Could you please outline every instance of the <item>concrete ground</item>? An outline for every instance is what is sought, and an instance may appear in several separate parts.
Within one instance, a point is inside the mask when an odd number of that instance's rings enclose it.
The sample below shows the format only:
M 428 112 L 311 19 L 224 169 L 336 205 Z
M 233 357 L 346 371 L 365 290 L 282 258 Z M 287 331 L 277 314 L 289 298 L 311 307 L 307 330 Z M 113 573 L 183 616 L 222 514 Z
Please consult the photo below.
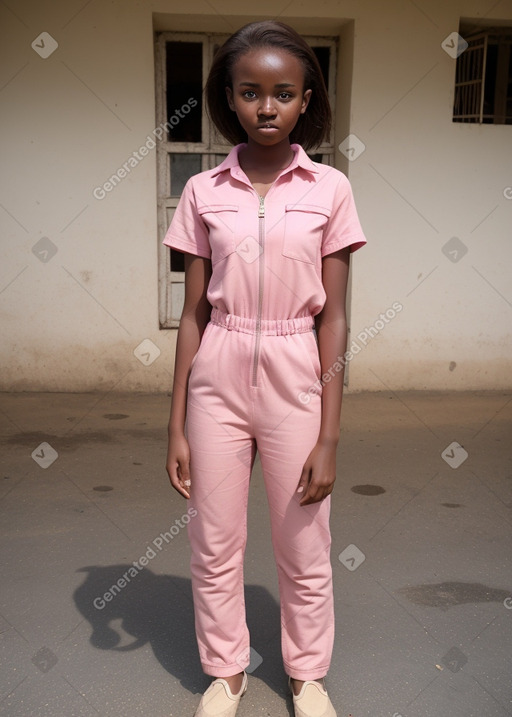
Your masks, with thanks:
M 188 519 L 186 502 L 169 487 L 164 468 L 169 397 L 162 395 L 3 394 L 0 403 L 0 426 L 3 437 L 0 507 L 2 576 L 0 594 L 2 649 L 0 714 L 15 717 L 139 717 L 191 717 L 208 680 L 200 669 L 194 634 L 185 525 Z M 512 462 L 512 393 L 424 393 L 347 395 L 343 409 L 338 478 L 333 498 L 332 523 L 337 635 L 327 686 L 340 717 L 502 717 L 512 714 Z M 253 642 L 248 691 L 237 713 L 241 717 L 293 715 L 280 656 L 277 580 L 271 550 L 266 502 L 258 462 L 251 485 L 248 547 L 246 557 L 247 612 Z

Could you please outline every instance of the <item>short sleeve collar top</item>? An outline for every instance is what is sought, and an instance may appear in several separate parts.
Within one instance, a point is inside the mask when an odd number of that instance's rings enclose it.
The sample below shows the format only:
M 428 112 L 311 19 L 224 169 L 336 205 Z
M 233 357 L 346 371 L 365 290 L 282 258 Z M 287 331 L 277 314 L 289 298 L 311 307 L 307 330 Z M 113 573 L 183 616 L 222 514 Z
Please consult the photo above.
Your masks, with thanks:
M 258 194 L 240 166 L 238 155 L 244 144 L 234 147 L 224 161 L 217 167 L 194 176 L 187 182 L 164 241 L 167 246 L 212 260 L 212 273 L 207 294 L 210 304 L 224 312 L 250 318 L 260 315 L 262 319 L 274 320 L 316 315 L 322 310 L 326 297 L 322 282 L 322 257 L 347 247 L 353 252 L 366 243 L 356 210 L 350 183 L 344 174 L 331 167 L 313 162 L 299 145 L 293 144 L 294 159 L 279 175 L 263 199 Z

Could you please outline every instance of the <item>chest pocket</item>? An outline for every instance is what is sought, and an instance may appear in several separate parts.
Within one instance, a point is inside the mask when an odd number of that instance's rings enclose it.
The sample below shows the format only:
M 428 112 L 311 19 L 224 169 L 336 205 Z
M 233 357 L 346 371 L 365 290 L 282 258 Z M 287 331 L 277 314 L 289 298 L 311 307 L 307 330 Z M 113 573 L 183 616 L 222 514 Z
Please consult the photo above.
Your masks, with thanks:
M 238 211 L 238 205 L 214 204 L 209 204 L 198 208 L 198 212 L 208 228 L 209 232 L 209 238 L 212 254 L 211 258 L 212 264 L 216 263 L 235 251 L 236 246 L 235 242 L 237 225 Z
M 300 261 L 315 264 L 320 260 L 323 232 L 330 216 L 330 209 L 314 205 L 300 204 L 290 204 L 285 206 L 285 233 L 282 253 L 286 257 Z

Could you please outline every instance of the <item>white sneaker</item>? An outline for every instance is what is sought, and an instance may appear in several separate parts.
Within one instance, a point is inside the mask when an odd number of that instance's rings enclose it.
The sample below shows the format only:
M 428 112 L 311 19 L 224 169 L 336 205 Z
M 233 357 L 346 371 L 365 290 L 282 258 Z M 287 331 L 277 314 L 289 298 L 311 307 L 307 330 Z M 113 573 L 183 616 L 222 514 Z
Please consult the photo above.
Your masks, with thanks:
M 334 708 L 324 687 L 318 681 L 305 681 L 298 695 L 294 694 L 292 686 L 291 678 L 289 678 L 289 685 L 292 692 L 295 713 L 295 717 L 337 717 Z
M 210 685 L 202 697 L 194 717 L 235 717 L 238 706 L 241 698 L 247 689 L 247 675 L 244 671 L 241 689 L 238 694 L 233 695 L 227 681 L 221 678 L 215 679 Z

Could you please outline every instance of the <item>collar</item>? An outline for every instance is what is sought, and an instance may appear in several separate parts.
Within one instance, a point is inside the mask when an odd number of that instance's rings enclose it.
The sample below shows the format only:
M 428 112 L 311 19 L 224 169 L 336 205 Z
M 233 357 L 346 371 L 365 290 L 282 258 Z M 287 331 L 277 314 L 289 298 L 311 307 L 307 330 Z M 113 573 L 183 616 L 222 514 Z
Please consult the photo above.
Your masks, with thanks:
M 299 144 L 290 144 L 295 155 L 290 165 L 283 170 L 280 176 L 299 167 L 317 175 L 319 171 L 314 163 Z M 225 171 L 231 171 L 232 175 L 234 170 L 241 169 L 238 158 L 240 150 L 247 146 L 245 143 L 234 146 L 228 155 L 221 164 L 216 167 L 212 172 L 211 176 L 213 177 Z

